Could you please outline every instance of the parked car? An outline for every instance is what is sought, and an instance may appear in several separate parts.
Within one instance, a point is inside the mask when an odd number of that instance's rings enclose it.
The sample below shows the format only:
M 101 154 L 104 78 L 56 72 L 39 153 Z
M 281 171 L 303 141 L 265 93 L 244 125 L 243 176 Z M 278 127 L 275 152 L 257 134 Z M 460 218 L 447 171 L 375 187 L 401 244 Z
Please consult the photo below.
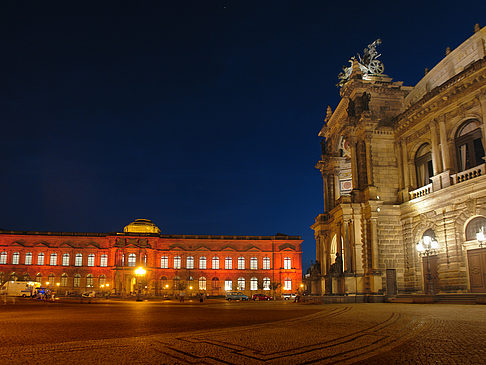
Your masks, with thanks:
M 272 297 L 268 296 L 264 294 L 253 294 L 252 299 L 254 301 L 261 301 L 263 300 L 267 301 L 272 300 Z
M 294 293 L 286 293 L 282 294 L 283 299 L 286 300 L 290 300 L 288 299 L 294 300 L 296 296 L 296 294 Z
M 94 298 L 96 295 L 95 291 L 85 291 L 87 292 L 83 292 L 82 295 L 83 298 Z
M 247 301 L 250 299 L 246 295 L 240 292 L 227 292 L 226 295 L 225 299 L 229 301 L 234 300 L 238 300 Z

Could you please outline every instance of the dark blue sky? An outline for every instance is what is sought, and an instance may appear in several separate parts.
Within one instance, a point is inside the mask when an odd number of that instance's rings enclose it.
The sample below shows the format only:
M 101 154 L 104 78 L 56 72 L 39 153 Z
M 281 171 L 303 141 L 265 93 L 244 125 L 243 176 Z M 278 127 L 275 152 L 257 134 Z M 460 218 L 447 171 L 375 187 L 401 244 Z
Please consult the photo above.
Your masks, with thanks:
M 214 234 L 271 235 L 280 232 L 304 237 L 304 267 L 315 257 L 315 244 L 310 226 L 322 209 L 322 185 L 320 175 L 314 167 L 320 156 L 319 132 L 327 104 L 333 107 L 338 103 L 337 75 L 348 59 L 380 36 L 384 43 L 380 46 L 386 74 L 413 86 L 421 77 L 425 67 L 432 67 L 443 58 L 447 46 L 454 48 L 472 34 L 474 24 L 485 20 L 486 5 L 481 1 L 469 2 L 467 8 L 456 2 L 349 2 L 301 1 L 226 1 L 145 2 L 142 8 L 120 8 L 115 6 L 47 9 L 45 2 L 35 2 L 20 9 L 2 6 L 0 39 L 1 45 L 0 149 L 2 202 L 0 212 L 0 225 L 3 229 L 106 232 L 119 230 L 136 218 L 150 218 L 167 234 Z

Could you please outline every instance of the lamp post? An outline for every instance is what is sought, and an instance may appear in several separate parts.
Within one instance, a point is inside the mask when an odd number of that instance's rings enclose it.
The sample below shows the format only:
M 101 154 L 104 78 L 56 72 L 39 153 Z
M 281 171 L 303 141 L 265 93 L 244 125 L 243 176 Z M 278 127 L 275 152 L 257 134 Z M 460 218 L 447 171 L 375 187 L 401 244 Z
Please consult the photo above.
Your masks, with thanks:
M 142 301 L 141 296 L 141 278 L 146 274 L 146 270 L 142 267 L 140 267 L 135 270 L 135 274 L 137 278 L 138 289 L 137 292 L 137 297 L 136 301 Z
M 476 234 L 476 238 L 479 243 L 479 247 L 481 248 L 485 245 L 486 241 L 486 238 L 484 232 L 484 228 L 481 228 L 479 232 Z
M 421 240 L 417 243 L 416 248 L 418 252 L 421 257 L 426 257 L 427 263 L 427 268 L 426 279 L 429 285 L 430 290 L 430 294 L 434 295 L 434 291 L 431 272 L 430 267 L 430 255 L 435 255 L 439 248 L 439 244 L 437 240 L 433 237 L 426 235 L 424 235 Z

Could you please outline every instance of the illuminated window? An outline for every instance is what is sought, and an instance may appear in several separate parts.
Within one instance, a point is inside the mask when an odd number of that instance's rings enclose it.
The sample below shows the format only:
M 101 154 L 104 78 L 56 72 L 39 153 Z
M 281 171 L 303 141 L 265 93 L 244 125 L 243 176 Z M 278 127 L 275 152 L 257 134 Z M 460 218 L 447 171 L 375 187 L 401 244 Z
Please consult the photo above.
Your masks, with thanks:
M 271 288 L 270 289 L 271 283 L 270 278 L 267 277 L 263 279 L 263 290 L 270 290 Z
M 49 286 L 50 285 L 52 286 L 55 285 L 55 278 L 54 274 L 50 274 L 48 277 Z
M 232 281 L 230 280 L 225 280 L 225 291 L 231 291 L 232 289 Z
M 219 288 L 219 279 L 216 277 L 215 276 L 212 280 L 212 289 L 214 290 L 218 290 Z
M 192 256 L 188 256 L 186 260 L 186 268 L 189 269 L 193 269 L 194 267 L 194 258 Z
M 245 258 L 243 257 L 238 257 L 238 269 L 241 270 L 245 269 Z
M 61 277 L 60 284 L 61 287 L 66 287 L 68 282 L 68 277 L 66 273 L 63 273 Z
M 250 260 L 250 268 L 251 270 L 255 270 L 258 269 L 258 259 L 256 257 L 252 257 Z
M 250 280 L 250 290 L 258 290 L 258 279 L 256 277 L 252 277 Z
M 74 277 L 73 283 L 73 287 L 80 287 L 81 277 L 79 274 L 76 274 Z
M 86 287 L 93 287 L 93 276 L 90 274 L 88 274 L 86 278 Z
M 286 269 L 287 270 L 292 268 L 291 262 L 291 258 L 287 257 L 285 258 L 284 259 L 284 269 Z
M 166 256 L 162 256 L 161 259 L 161 268 L 163 269 L 167 269 L 168 267 L 168 257 Z
M 168 277 L 162 276 L 160 280 L 161 280 L 161 288 L 164 289 L 169 289 L 169 286 L 167 278 Z
M 25 256 L 25 265 L 31 265 L 32 263 L 32 254 L 31 252 L 27 252 Z
M 95 264 L 95 255 L 93 254 L 89 254 L 88 257 L 87 266 L 94 266 Z
M 180 278 L 176 276 L 175 278 L 174 276 L 173 282 L 173 286 L 174 290 L 179 290 L 180 288 Z
M 206 290 L 206 278 L 204 277 L 200 277 L 199 280 L 199 290 Z
M 232 269 L 232 258 L 230 257 L 226 257 L 225 260 L 225 269 Z
M 135 267 L 136 265 L 136 254 L 132 253 L 128 255 L 128 266 L 131 267 Z
M 425 143 L 418 149 L 414 160 L 416 171 L 417 187 L 422 187 L 430 183 L 430 179 L 433 175 L 433 167 L 432 160 L 431 147 L 429 143 Z
M 479 121 L 475 120 L 470 120 L 463 124 L 457 131 L 455 139 L 455 144 L 457 156 L 457 163 L 459 171 L 463 171 L 474 167 L 484 163 L 483 156 L 484 158 L 484 148 L 481 139 L 481 125 Z
M 12 256 L 12 264 L 15 265 L 19 264 L 20 259 L 20 255 L 19 252 L 14 252 Z
M 467 224 L 465 232 L 466 234 L 466 241 L 476 240 L 477 238 L 477 233 L 481 231 L 482 231 L 485 236 L 486 234 L 486 218 L 481 216 L 479 216 L 474 218 Z
M 102 254 L 100 258 L 100 266 L 102 267 L 106 267 L 107 265 L 107 254 Z
M 35 281 L 39 283 L 43 282 L 42 281 L 42 277 L 41 273 L 38 273 L 36 276 Z
M 56 266 L 57 264 L 57 253 L 52 253 L 50 256 L 50 260 L 49 265 L 52 266 Z
M 267 270 L 271 269 L 270 260 L 270 258 L 266 257 L 264 257 L 263 260 L 263 267 L 261 267 L 265 270 Z
M 75 256 L 75 266 L 82 266 L 82 255 L 81 253 L 77 253 Z
M 37 265 L 44 265 L 44 253 L 39 253 L 38 256 L 37 261 Z
M 179 256 L 175 256 L 174 259 L 174 269 L 180 269 L 181 267 L 181 257 Z
M 286 279 L 284 282 L 284 290 L 292 290 L 292 283 L 290 279 Z
M 200 257 L 199 260 L 199 269 L 204 269 L 208 268 L 206 266 L 206 257 Z
M 0 253 L 0 264 L 7 264 L 7 252 L 4 251 Z
M 212 269 L 219 269 L 219 257 L 216 256 L 212 258 Z
M 100 288 L 101 286 L 106 284 L 106 277 L 104 275 L 100 275 L 99 280 L 99 284 Z
M 64 253 L 66 254 L 63 254 L 62 259 L 62 265 L 65 266 L 69 266 L 69 259 L 70 257 L 68 253 Z
M 242 277 L 241 277 L 237 279 L 237 290 L 245 290 L 245 279 Z
M 145 268 L 147 265 L 147 255 L 144 255 L 143 261 Z

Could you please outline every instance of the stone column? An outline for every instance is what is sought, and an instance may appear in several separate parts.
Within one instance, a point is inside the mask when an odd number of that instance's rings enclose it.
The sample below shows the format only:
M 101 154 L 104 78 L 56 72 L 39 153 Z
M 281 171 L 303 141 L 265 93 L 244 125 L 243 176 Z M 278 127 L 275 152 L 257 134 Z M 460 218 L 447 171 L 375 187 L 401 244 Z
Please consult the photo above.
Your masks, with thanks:
M 353 189 L 358 189 L 359 185 L 358 176 L 357 155 L 356 143 L 353 141 L 351 144 L 351 161 L 352 177 L 352 181 Z
M 397 161 L 399 178 L 399 188 L 400 190 L 404 189 L 404 180 L 403 169 L 401 153 L 401 149 L 400 144 L 395 144 L 395 153 Z
M 443 171 L 448 170 L 451 168 L 449 151 L 448 147 L 446 131 L 445 122 L 445 116 L 442 116 L 439 120 L 439 129 L 440 139 L 441 151 L 443 167 Z
M 483 145 L 485 148 L 486 151 L 486 93 L 483 92 L 479 97 L 479 101 L 481 109 L 481 114 L 483 117 L 482 133 L 483 135 Z
M 329 207 L 329 197 L 328 184 L 328 180 L 327 182 L 328 177 L 326 174 L 322 173 L 323 183 L 323 187 L 324 205 L 324 213 L 326 213 L 330 210 Z
M 436 126 L 435 121 L 431 121 L 429 125 L 431 136 L 432 159 L 433 167 L 433 174 L 436 175 L 443 171 L 440 167 L 439 160 L 440 159 L 439 154 L 439 148 L 438 144 Z
M 409 168 L 408 157 L 406 144 L 405 140 L 401 140 L 402 160 L 403 171 L 404 183 L 404 188 L 406 189 L 410 187 Z
M 349 220 L 345 223 L 345 236 L 346 258 L 346 262 L 345 266 L 347 271 L 350 272 L 354 272 L 353 264 L 355 259 L 353 254 L 354 252 L 353 248 L 351 231 L 352 229 L 352 222 L 353 221 Z
M 372 217 L 370 220 L 371 229 L 371 233 L 372 255 L 372 270 L 374 271 L 378 270 L 379 266 L 379 251 L 378 247 L 377 226 L 377 218 Z
M 365 138 L 366 158 L 367 173 L 368 181 L 368 186 L 373 185 L 372 163 L 371 148 L 371 138 L 367 137 L 369 138 Z
M 335 179 L 334 174 L 329 174 L 328 177 L 328 192 L 329 192 L 328 196 L 329 200 L 328 205 L 328 211 L 332 210 L 334 208 L 335 202 Z

